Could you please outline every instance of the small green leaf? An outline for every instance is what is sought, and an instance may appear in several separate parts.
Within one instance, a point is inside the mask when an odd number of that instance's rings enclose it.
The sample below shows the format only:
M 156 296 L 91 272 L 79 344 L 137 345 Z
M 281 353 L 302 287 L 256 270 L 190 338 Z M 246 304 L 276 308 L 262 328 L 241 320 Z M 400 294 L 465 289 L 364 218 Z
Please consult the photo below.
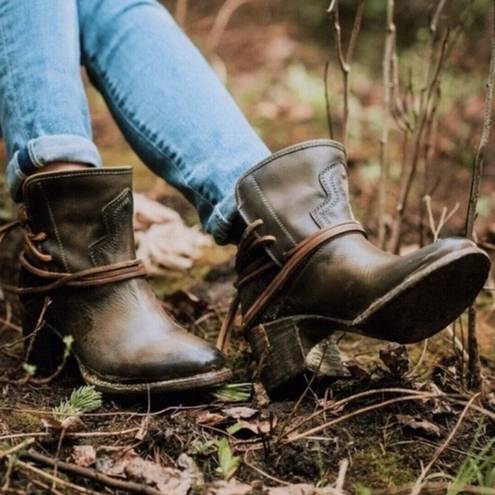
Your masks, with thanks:
M 23 366 L 23 368 L 29 376 L 34 376 L 36 372 L 37 368 L 35 365 L 27 363 L 23 363 L 22 368 Z
M 227 428 L 227 432 L 231 435 L 235 435 L 241 428 L 242 430 L 242 425 L 239 421 Z
M 228 481 L 236 472 L 240 465 L 240 457 L 233 455 L 231 448 L 226 438 L 223 438 L 217 442 L 218 455 L 219 471 L 223 476 Z
M 228 384 L 221 387 L 217 389 L 213 392 L 214 397 L 219 400 L 223 402 L 245 402 L 249 400 L 251 396 L 252 390 L 252 383 L 238 383 L 236 384 Z

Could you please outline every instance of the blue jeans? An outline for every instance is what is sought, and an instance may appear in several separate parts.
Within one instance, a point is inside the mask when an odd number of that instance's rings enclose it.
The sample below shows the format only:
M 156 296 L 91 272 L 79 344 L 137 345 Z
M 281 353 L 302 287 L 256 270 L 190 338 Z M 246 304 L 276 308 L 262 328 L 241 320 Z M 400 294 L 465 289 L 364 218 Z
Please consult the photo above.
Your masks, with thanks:
M 102 165 L 99 153 L 92 141 L 89 112 L 80 72 L 80 64 L 84 65 L 93 83 L 103 96 L 119 127 L 137 154 L 155 173 L 180 190 L 196 207 L 204 227 L 220 243 L 226 242 L 235 216 L 234 184 L 243 172 L 271 153 L 252 129 L 232 99 L 198 51 L 157 0 L 0 0 L 0 127 L 5 138 L 9 160 L 6 173 L 7 183 L 14 198 L 21 202 L 21 186 L 25 177 L 47 163 L 58 161 L 85 163 L 96 168 Z

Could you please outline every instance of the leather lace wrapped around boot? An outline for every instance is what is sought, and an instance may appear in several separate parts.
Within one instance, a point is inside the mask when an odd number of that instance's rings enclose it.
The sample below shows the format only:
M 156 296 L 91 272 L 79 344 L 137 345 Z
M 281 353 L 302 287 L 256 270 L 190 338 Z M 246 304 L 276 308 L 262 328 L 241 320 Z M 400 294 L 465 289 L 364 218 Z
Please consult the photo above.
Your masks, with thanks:
M 443 239 L 405 256 L 396 256 L 376 248 L 367 240 L 365 231 L 352 215 L 348 195 L 345 150 L 338 142 L 325 140 L 315 140 L 290 147 L 273 155 L 250 170 L 238 181 L 236 195 L 238 210 L 247 227 L 240 240 L 237 259 L 238 295 L 219 338 L 220 346 L 235 313 L 237 303 L 241 304 L 242 324 L 259 364 L 261 378 L 268 390 L 274 390 L 308 369 L 308 357 L 312 349 L 337 331 L 349 331 L 380 339 L 402 343 L 418 342 L 443 329 L 472 303 L 486 280 L 490 266 L 489 257 L 472 242 L 463 238 Z
M 25 246 L 20 256 L 21 272 L 18 291 L 23 309 L 23 327 L 26 333 L 32 332 L 40 315 L 44 314 L 44 325 L 34 338 L 30 361 L 41 367 L 55 363 L 57 350 L 63 351 L 61 336 L 70 335 L 74 338 L 73 348 L 83 379 L 104 392 L 126 394 L 183 390 L 220 384 L 232 376 L 224 366 L 224 357 L 213 346 L 187 332 L 165 313 L 144 278 L 146 272 L 141 262 L 135 259 L 132 219 L 131 169 L 89 169 L 82 171 L 42 173 L 27 178 L 23 184 Z

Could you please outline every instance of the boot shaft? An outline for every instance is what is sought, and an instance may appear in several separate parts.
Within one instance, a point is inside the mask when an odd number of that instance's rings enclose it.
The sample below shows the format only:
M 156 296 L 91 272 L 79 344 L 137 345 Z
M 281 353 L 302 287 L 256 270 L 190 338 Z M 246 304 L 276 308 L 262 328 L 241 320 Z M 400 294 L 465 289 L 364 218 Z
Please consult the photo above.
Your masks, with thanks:
M 236 193 L 239 212 L 247 225 L 260 218 L 265 222 L 259 231 L 259 235 L 271 235 L 276 237 L 276 241 L 267 248 L 268 254 L 279 264 L 283 264 L 287 252 L 301 241 L 321 229 L 353 219 L 349 201 L 345 150 L 341 144 L 331 140 L 314 140 L 290 147 L 275 154 L 252 169 L 239 180 Z
M 133 206 L 132 191 L 132 168 L 102 169 L 89 168 L 86 170 L 39 174 L 27 178 L 23 187 L 23 196 L 29 229 L 35 234 L 42 232 L 46 234 L 46 239 L 37 244 L 41 252 L 49 255 L 53 258 L 42 267 L 55 272 L 75 272 L 89 268 L 107 265 L 136 258 L 135 253 L 132 223 Z

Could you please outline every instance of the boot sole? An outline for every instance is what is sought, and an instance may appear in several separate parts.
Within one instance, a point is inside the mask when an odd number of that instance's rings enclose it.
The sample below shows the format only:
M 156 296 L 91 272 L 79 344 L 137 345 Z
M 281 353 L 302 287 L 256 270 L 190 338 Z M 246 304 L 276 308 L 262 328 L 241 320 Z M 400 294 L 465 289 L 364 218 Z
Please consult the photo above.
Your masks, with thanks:
M 418 342 L 435 334 L 443 329 L 472 304 L 485 282 L 491 265 L 489 257 L 478 248 L 467 248 L 450 254 L 407 278 L 404 282 L 372 304 L 353 320 L 344 320 L 314 315 L 295 315 L 250 328 L 246 334 L 257 360 L 259 375 L 267 390 L 271 392 L 307 371 L 314 371 L 314 366 L 309 366 L 308 359 L 313 348 L 325 338 L 337 332 L 344 331 L 404 344 Z M 346 376 L 335 343 L 331 341 L 321 361 L 332 368 L 335 376 Z M 446 294 L 446 288 L 451 288 L 456 290 Z
M 78 369 L 85 383 L 89 385 L 94 385 L 96 389 L 104 393 L 120 395 L 133 395 L 164 392 L 178 392 L 217 386 L 232 379 L 232 372 L 227 368 L 220 369 L 185 377 L 146 382 L 132 382 L 118 381 L 118 377 L 104 377 L 85 366 L 74 352 L 67 361 L 66 368 L 76 373 Z M 62 356 L 64 352 L 64 346 L 62 342 L 63 336 L 56 328 L 46 322 L 44 327 L 37 337 L 33 347 L 32 354 L 29 363 L 49 374 L 53 373 L 59 364 L 56 358 Z M 47 360 L 48 355 L 51 359 Z
M 139 395 L 149 393 L 180 392 L 212 387 L 219 385 L 231 379 L 232 375 L 231 371 L 227 368 L 198 374 L 186 377 L 151 382 L 129 383 L 121 383 L 105 379 L 92 371 L 78 360 L 78 364 L 81 375 L 86 384 L 92 385 L 99 391 L 103 393 L 118 395 Z

